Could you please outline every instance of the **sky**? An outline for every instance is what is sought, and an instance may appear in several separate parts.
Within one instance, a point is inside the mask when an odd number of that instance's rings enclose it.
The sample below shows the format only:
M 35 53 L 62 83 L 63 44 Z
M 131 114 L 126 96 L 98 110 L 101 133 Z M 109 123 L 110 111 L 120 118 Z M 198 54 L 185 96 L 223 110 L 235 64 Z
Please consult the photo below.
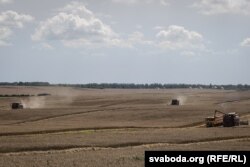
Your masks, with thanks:
M 66 0 L 0 0 L 0 82 L 22 82 L 41 81 L 55 83 L 172 83 L 203 84 L 250 84 L 250 0 L 115 0 L 80 0 L 76 1 Z

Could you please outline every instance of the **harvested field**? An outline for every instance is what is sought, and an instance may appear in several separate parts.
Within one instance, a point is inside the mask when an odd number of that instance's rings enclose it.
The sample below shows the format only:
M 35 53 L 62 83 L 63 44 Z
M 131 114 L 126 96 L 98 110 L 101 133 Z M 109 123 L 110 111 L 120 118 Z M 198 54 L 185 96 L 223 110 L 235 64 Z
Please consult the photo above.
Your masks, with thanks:
M 85 89 L 65 87 L 0 87 L 0 94 L 4 95 L 9 94 L 37 94 L 48 93 L 52 96 L 32 97 L 0 97 L 0 166 L 38 166 L 144 166 L 144 150 L 250 150 L 250 126 L 244 126 L 229 128 L 218 127 L 214 128 L 204 128 L 204 118 L 212 115 L 215 109 L 225 112 L 237 112 L 243 118 L 247 120 L 250 119 L 250 91 L 215 90 L 197 89 L 136 89 L 132 90 L 122 89 Z M 13 102 L 21 102 L 25 104 L 25 109 L 19 110 L 11 110 L 10 104 Z M 180 100 L 180 106 L 171 106 L 171 100 L 176 98 Z

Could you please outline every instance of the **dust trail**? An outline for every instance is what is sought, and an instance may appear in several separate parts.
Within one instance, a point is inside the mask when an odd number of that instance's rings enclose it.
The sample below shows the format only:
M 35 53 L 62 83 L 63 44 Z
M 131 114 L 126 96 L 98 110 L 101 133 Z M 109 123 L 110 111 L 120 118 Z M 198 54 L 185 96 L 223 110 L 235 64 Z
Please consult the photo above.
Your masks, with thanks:
M 185 105 L 186 101 L 187 101 L 187 97 L 182 95 L 175 95 L 173 99 L 175 99 L 179 100 L 180 104 L 179 102 L 179 105 Z M 171 105 L 171 100 L 169 104 Z
M 24 108 L 33 109 L 56 107 L 71 104 L 75 99 L 79 97 L 80 93 L 70 89 L 60 89 L 53 92 L 52 95 L 55 98 L 50 98 L 50 96 L 34 96 L 22 99 L 21 102 L 23 104 Z
M 62 89 L 56 92 L 55 93 L 54 95 L 61 98 L 63 102 L 63 103 L 70 104 L 79 96 L 79 93 L 69 89 Z
M 45 97 L 30 97 L 27 99 L 22 99 L 21 102 L 23 104 L 24 108 L 28 108 L 32 109 L 37 108 L 44 108 L 46 105 L 45 101 Z
M 185 96 L 177 96 L 177 98 L 180 102 L 180 105 L 184 105 L 186 103 L 187 99 L 187 97 Z

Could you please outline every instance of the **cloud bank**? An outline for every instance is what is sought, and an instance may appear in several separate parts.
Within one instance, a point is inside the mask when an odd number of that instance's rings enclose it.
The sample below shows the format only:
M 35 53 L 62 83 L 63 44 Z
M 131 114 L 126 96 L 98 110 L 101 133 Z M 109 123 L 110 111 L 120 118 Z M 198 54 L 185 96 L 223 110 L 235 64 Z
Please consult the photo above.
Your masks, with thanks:
M 5 4 L 12 3 L 12 0 L 0 0 L 0 4 Z
M 25 24 L 34 20 L 34 19 L 32 16 L 24 14 L 20 14 L 14 11 L 9 10 L 9 11 L 2 12 L 0 15 L 0 46 L 6 46 L 11 44 L 8 41 L 9 37 L 13 34 L 12 31 L 13 29 L 18 28 L 20 28 L 19 29 L 24 27 L 24 23 Z
M 193 7 L 197 8 L 202 14 L 207 15 L 226 14 L 235 14 L 250 15 L 250 0 L 200 0 L 193 4 Z
M 85 7 L 84 4 L 77 2 L 73 2 L 63 7 L 65 8 L 60 9 L 56 15 L 46 20 L 41 22 L 39 26 L 36 28 L 35 32 L 32 36 L 33 41 L 43 41 L 58 40 L 62 42 L 66 46 L 74 47 L 87 46 L 85 45 L 91 46 L 104 44 L 108 46 L 118 45 L 120 41 L 118 35 L 112 30 L 110 26 L 104 23 L 98 18 L 94 14 L 94 13 Z
M 243 40 L 240 45 L 244 47 L 250 47 L 250 38 L 247 38 Z

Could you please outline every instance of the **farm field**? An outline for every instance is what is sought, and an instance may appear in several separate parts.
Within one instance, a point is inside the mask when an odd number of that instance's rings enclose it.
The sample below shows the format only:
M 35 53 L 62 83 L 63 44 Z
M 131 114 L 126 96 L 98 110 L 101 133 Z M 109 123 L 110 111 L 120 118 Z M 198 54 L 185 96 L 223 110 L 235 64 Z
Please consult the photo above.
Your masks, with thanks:
M 0 97 L 0 166 L 23 166 L 27 167 L 36 166 L 116 166 L 144 166 L 144 150 L 250 150 L 250 126 L 242 126 L 230 128 L 217 127 L 213 128 L 206 128 L 204 122 L 204 118 L 213 115 L 215 109 L 225 112 L 235 112 L 239 113 L 241 119 L 250 120 L 250 91 L 219 90 L 195 89 L 86 89 L 66 87 L 28 87 L 2 86 L 0 89 L 0 95 L 16 95 L 26 94 L 35 95 L 48 92 L 49 96 L 12 97 Z M 24 109 L 12 110 L 10 104 L 13 102 L 20 102 L 24 105 Z M 180 99 L 181 106 L 170 106 L 171 100 L 176 98 Z

